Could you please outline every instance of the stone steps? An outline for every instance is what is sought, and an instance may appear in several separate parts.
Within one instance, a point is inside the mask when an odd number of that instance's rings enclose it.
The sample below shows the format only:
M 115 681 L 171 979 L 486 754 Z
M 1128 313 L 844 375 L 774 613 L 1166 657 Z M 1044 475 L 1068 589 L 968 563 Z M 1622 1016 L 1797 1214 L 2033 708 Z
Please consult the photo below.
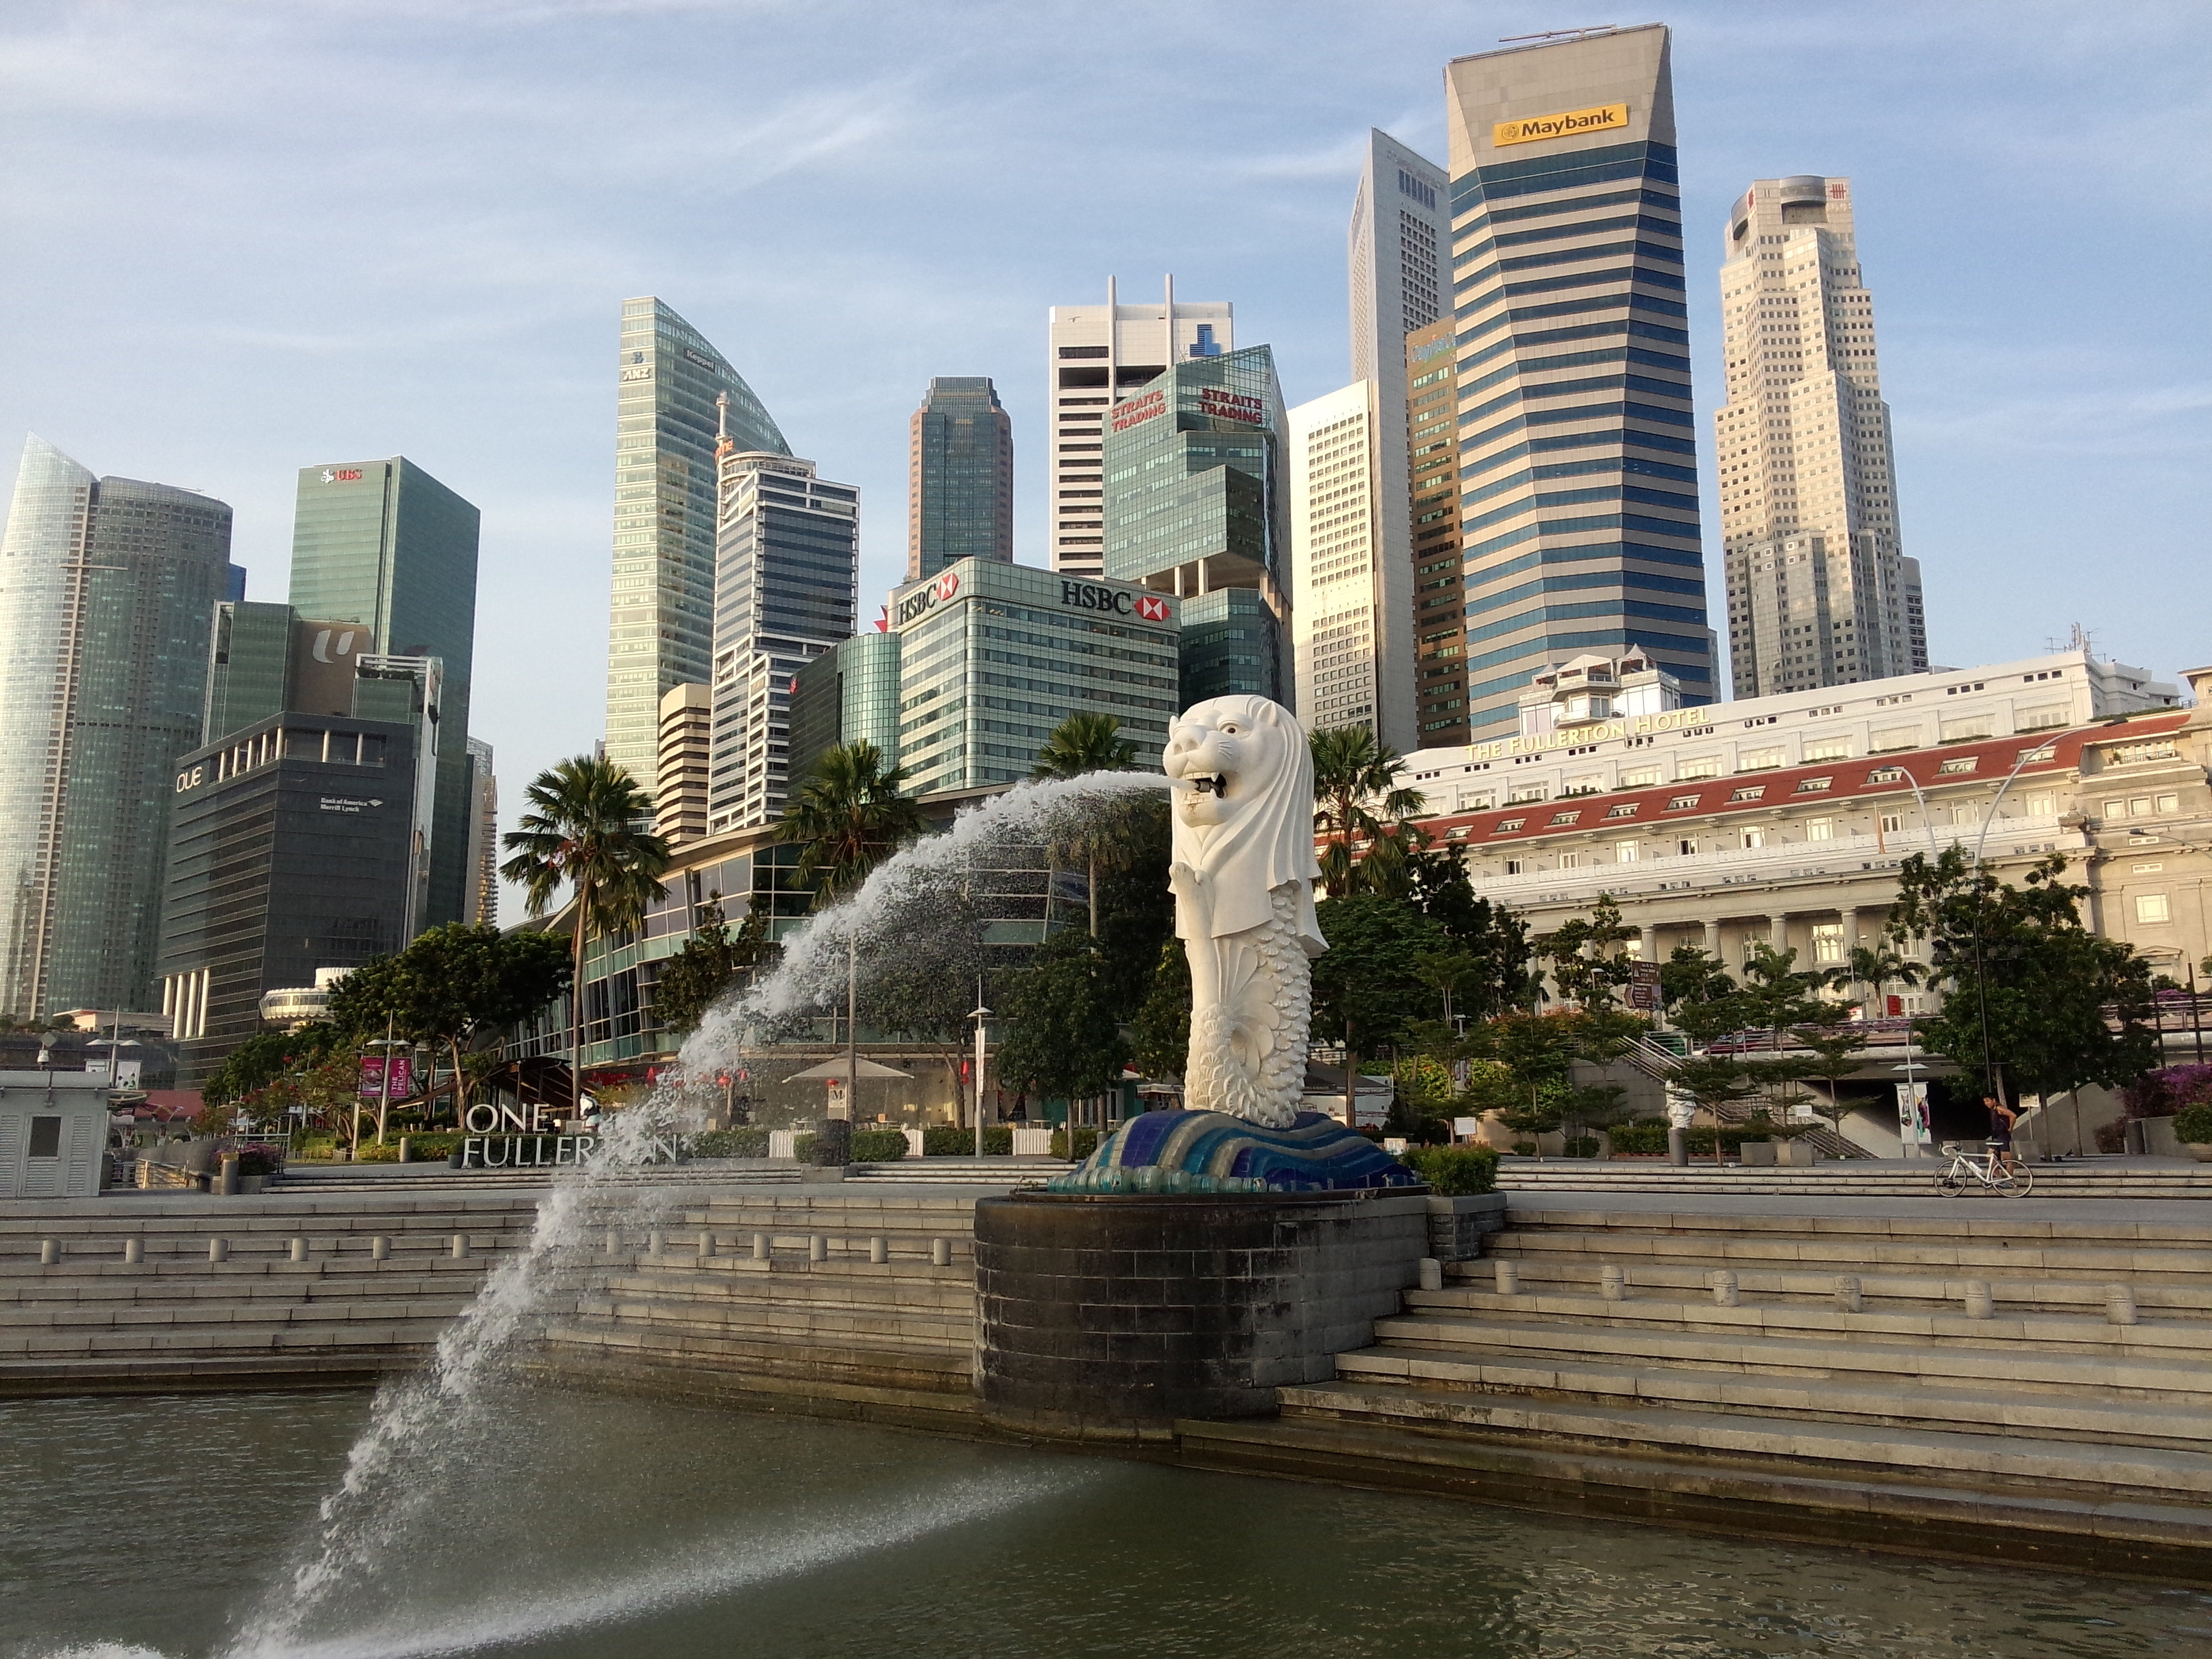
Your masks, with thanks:
M 1839 1278 L 1855 1280 L 1863 1303 L 1879 1310 L 1959 1307 L 1972 1284 L 1986 1285 L 1998 1306 L 2040 1311 L 2104 1313 L 2112 1285 L 2125 1285 L 2138 1310 L 2212 1322 L 2212 1274 L 2145 1277 L 2112 1267 L 2101 1275 L 2077 1279 L 1999 1277 L 2002 1273 L 2034 1272 L 2033 1263 L 1997 1261 L 1964 1264 L 1959 1273 L 1921 1274 L 1858 1271 L 1802 1271 L 1750 1265 L 1741 1258 L 1724 1258 L 1743 1296 L 1768 1300 L 1835 1304 Z M 1689 1300 L 1710 1290 L 1713 1267 L 1656 1263 L 1632 1255 L 1613 1258 L 1594 1254 L 1586 1259 L 1563 1261 L 1522 1257 L 1516 1264 L 1521 1292 L 1589 1296 L 1597 1292 L 1608 1267 L 1620 1269 L 1625 1291 L 1632 1297 L 1656 1294 L 1663 1300 Z M 1494 1264 L 1452 1264 L 1447 1279 L 1479 1295 L 1496 1284 Z
M 1606 1405 L 1502 1396 L 1370 1382 L 1339 1382 L 1281 1390 L 1286 1416 L 1332 1416 L 1479 1437 L 1528 1437 L 1614 1452 L 1653 1447 L 1761 1467 L 1887 1478 L 1904 1473 L 1914 1480 L 1980 1491 L 1993 1487 L 2103 1502 L 2119 1498 L 2202 1505 L 2212 1500 L 2212 1455 L 2203 1451 L 1967 1433 L 1894 1423 L 1876 1425 L 1676 1408 L 1657 1404 Z
M 1956 1207 L 2033 1205 L 2039 1200 L 2072 1198 L 2212 1199 L 2212 1165 L 2172 1164 L 2102 1170 L 2094 1162 L 2033 1165 L 2033 1193 L 2018 1200 L 1974 1190 L 1954 1199 L 1939 1194 L 1934 1182 L 1944 1163 L 1932 1158 L 1881 1164 L 1856 1161 L 1789 1169 L 1697 1164 L 1681 1169 L 1665 1164 L 1589 1160 L 1540 1160 L 1510 1156 L 1500 1161 L 1496 1185 L 1507 1192 L 1665 1193 L 1692 1199 L 1711 1195 L 1923 1198 Z

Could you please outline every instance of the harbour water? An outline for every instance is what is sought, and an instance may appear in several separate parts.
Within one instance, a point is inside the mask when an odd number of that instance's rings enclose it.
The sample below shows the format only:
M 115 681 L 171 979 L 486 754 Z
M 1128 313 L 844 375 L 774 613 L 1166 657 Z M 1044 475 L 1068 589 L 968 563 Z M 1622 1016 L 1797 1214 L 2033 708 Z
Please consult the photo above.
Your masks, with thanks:
M 1411 1498 L 1212 1474 L 836 1424 L 503 1386 L 468 1442 L 410 1470 L 421 1486 L 367 1572 L 350 1577 L 276 1645 L 248 1634 L 319 1547 L 318 1506 L 339 1480 L 369 1411 L 360 1393 L 222 1395 L 0 1402 L 0 1654 L 6 1659 L 381 1659 L 447 1654 L 594 1659 L 1078 1659 L 1160 1656 L 1614 1659 L 1618 1656 L 1945 1656 L 1949 1659 L 2212 1653 L 2212 1595 L 2170 1588 L 1725 1540 Z

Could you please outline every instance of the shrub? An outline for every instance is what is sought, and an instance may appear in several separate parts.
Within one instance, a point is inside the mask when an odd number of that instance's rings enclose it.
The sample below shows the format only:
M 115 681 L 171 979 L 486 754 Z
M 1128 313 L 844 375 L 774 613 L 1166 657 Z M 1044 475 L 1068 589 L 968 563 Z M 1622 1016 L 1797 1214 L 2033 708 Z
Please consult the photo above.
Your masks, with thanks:
M 1584 1136 L 1568 1139 L 1564 1144 L 1564 1156 L 1577 1158 L 1595 1158 L 1599 1154 L 1600 1142 L 1595 1136 Z
M 2094 1132 L 2094 1139 L 2099 1152 L 2110 1154 L 2123 1153 L 2125 1150 L 2125 1130 L 2124 1122 L 2115 1121 L 2099 1126 Z
M 1096 1151 L 1100 1139 L 1100 1130 L 1095 1127 L 1079 1127 L 1073 1128 L 1062 1127 L 1053 1131 L 1051 1141 L 1052 1154 L 1054 1158 L 1076 1161 L 1086 1159 Z
M 850 1152 L 854 1162 L 872 1163 L 895 1161 L 907 1156 L 908 1146 L 903 1132 L 897 1129 L 876 1129 L 855 1132 L 851 1138 Z
M 239 1154 L 239 1172 L 241 1176 L 264 1176 L 276 1172 L 276 1160 L 267 1152 L 257 1148 L 242 1148 Z
M 1498 1153 L 1487 1146 L 1423 1147 L 1409 1151 L 1401 1160 L 1417 1173 L 1437 1194 L 1449 1196 L 1486 1194 L 1494 1190 Z
M 2212 1144 L 2212 1102 L 2201 1102 L 2184 1107 L 2172 1119 L 2176 1138 L 2184 1144 L 2197 1145 Z
M 1650 1119 L 1616 1127 L 1609 1132 L 1614 1153 L 1664 1153 L 1668 1149 L 1668 1122 L 1663 1119 Z M 1737 1152 L 1745 1140 L 1791 1139 L 1811 1132 L 1816 1125 L 1754 1123 L 1724 1127 L 1720 1134 L 1724 1152 Z M 1715 1131 L 1708 1125 L 1686 1130 L 1686 1142 L 1689 1151 L 1711 1155 Z
M 2147 1073 L 2118 1091 L 2126 1117 L 2133 1119 L 2174 1115 L 2188 1106 L 2212 1103 L 2212 1065 L 2180 1065 Z
M 690 1146 L 691 1156 L 705 1158 L 763 1158 L 769 1155 L 769 1132 L 766 1127 L 744 1127 L 726 1130 L 705 1132 L 693 1137 Z
M 975 1149 L 975 1129 L 941 1126 L 924 1131 L 924 1156 L 973 1156 Z M 986 1156 L 1011 1156 L 1012 1146 L 1012 1127 L 985 1127 L 983 1149 Z

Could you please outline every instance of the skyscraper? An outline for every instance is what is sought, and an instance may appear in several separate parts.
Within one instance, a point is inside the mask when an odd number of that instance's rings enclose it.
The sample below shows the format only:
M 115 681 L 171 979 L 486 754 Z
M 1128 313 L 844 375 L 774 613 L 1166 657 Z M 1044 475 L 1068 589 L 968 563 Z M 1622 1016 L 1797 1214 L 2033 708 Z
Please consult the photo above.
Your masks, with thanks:
M 1861 279 L 1848 179 L 1804 175 L 1756 181 L 1731 209 L 1721 276 L 1728 402 L 1715 416 L 1734 695 L 1747 697 L 1923 672 L 1929 666 L 1918 565 L 1900 551 L 1889 410 L 1881 396 L 1871 296 Z
M 289 593 L 291 608 L 302 617 L 360 625 L 370 632 L 362 651 L 398 657 L 436 659 L 442 668 L 429 875 L 418 921 L 423 927 L 464 919 L 474 910 L 476 876 L 469 863 L 471 769 L 467 748 L 480 516 L 477 509 L 404 457 L 305 467 L 299 475 Z
M 1103 476 L 1115 480 L 1103 521 L 1103 575 L 1178 597 L 1184 704 L 1237 692 L 1291 700 L 1287 634 L 1291 624 L 1289 492 L 1282 456 L 1285 411 L 1270 349 L 1260 346 L 1180 361 L 1111 410 L 1103 446 Z
M 702 683 L 685 683 L 669 690 L 662 698 L 654 798 L 656 833 L 672 844 L 702 838 L 707 831 L 712 725 L 712 688 Z
M 647 786 L 655 775 L 659 699 L 680 683 L 710 681 L 714 647 L 718 396 L 729 397 L 728 426 L 739 450 L 788 454 L 784 437 L 750 387 L 705 337 L 659 299 L 646 296 L 623 301 L 617 404 L 617 465 L 609 645 L 606 754 Z
M 1170 275 L 1160 305 L 1121 305 L 1110 276 L 1104 306 L 1054 307 L 1049 313 L 1048 404 L 1053 428 L 1049 464 L 1052 568 L 1072 574 L 1098 575 L 1102 570 L 1103 480 L 1101 465 L 1107 408 L 1179 362 L 1217 356 L 1233 349 L 1232 306 L 1222 301 L 1176 301 Z
M 819 479 L 811 460 L 738 450 L 732 437 L 720 461 L 721 480 L 712 687 L 712 742 L 708 792 L 708 834 L 766 823 L 781 813 L 787 788 L 790 694 L 794 678 L 807 660 L 833 648 L 855 631 L 859 548 L 857 489 Z
M 497 925 L 500 906 L 498 798 L 494 750 L 489 744 L 471 737 L 466 741 L 471 777 L 471 803 L 467 862 L 471 880 L 470 905 L 462 920 L 477 925 Z
M 1677 678 L 1689 703 L 1715 697 L 1715 641 L 1705 605 L 1668 29 L 1651 24 L 1461 58 L 1448 64 L 1468 692 L 1468 732 L 1474 741 L 1514 729 L 1519 694 L 1546 664 L 1591 650 L 1614 655 L 1633 643 Z
M 1290 501 L 1295 707 L 1310 729 L 1360 726 L 1402 754 L 1415 748 L 1411 579 L 1403 485 L 1385 486 L 1382 433 L 1395 429 L 1404 454 L 1403 404 L 1383 409 L 1376 381 L 1364 380 L 1287 411 L 1285 444 Z
M 988 377 L 933 377 L 923 402 L 911 418 L 910 434 L 908 581 L 934 574 L 963 557 L 1012 561 L 1013 456 L 1012 423 Z
M 1404 411 L 1411 476 L 1405 514 L 1410 523 L 1414 607 L 1413 626 L 1418 643 L 1415 689 L 1418 749 L 1462 744 L 1468 740 L 1467 619 L 1459 536 L 1456 369 L 1455 321 L 1447 317 L 1407 335 L 1404 343 L 1406 398 Z
M 0 1012 L 21 1019 L 71 1007 L 146 1008 L 153 993 L 168 816 L 176 759 L 198 742 L 210 617 L 228 583 L 232 510 L 222 501 L 170 486 L 94 475 L 35 434 L 27 441 L 0 555 Z

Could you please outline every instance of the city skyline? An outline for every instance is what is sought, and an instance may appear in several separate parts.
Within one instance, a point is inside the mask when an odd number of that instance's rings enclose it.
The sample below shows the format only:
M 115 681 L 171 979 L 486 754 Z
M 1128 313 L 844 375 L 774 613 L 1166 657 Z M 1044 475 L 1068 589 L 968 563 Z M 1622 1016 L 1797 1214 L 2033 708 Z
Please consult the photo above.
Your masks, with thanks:
M 73 451 L 114 457 L 132 473 L 197 485 L 240 507 L 237 562 L 254 568 L 257 598 L 283 592 L 290 476 L 315 455 L 409 453 L 486 509 L 485 623 L 476 674 L 480 727 L 516 777 L 586 747 L 600 724 L 592 684 L 604 643 L 611 500 L 601 358 L 617 295 L 659 290 L 731 355 L 801 449 L 888 507 L 900 497 L 915 386 L 946 369 L 994 377 L 1030 455 L 1042 453 L 1041 313 L 1118 269 L 1133 291 L 1174 269 L 1179 292 L 1233 297 L 1243 337 L 1272 344 L 1293 402 L 1341 385 L 1346 356 L 1342 217 L 1372 127 L 1431 156 L 1443 153 L 1442 63 L 1559 21 L 1534 7 L 1443 7 L 1420 19 L 1331 20 L 1364 58 L 1267 46 L 1256 61 L 1301 118 L 1262 115 L 1232 161 L 1234 190 L 1181 192 L 1171 185 L 1214 141 L 1160 136 L 1092 161 L 1089 188 L 1153 204 L 1151 219 L 1109 216 L 1036 257 L 978 246 L 925 281 L 915 265 L 942 242 L 910 215 L 885 217 L 856 169 L 890 133 L 915 134 L 949 83 L 927 65 L 893 95 L 837 100 L 823 37 L 794 28 L 787 136 L 708 123 L 733 162 L 710 187 L 767 206 L 772 193 L 805 198 L 825 248 L 810 249 L 788 220 L 703 239 L 672 218 L 562 269 L 572 222 L 526 190 L 523 216 L 495 232 L 452 231 L 461 261 L 428 258 L 447 205 L 437 191 L 389 297 L 330 270 L 331 289 L 284 289 L 282 262 L 202 320 L 119 273 L 92 276 L 60 244 L 8 279 L 21 319 L 0 412 Z M 2127 40 L 2044 30 L 2038 9 L 1773 18 L 1744 29 L 1724 8 L 1670 8 L 1692 276 L 1689 295 L 1701 437 L 1720 393 L 1721 334 L 1705 234 L 1747 179 L 1817 172 L 1853 179 L 1880 248 L 1885 392 L 1900 411 L 1896 442 L 1912 551 L 1929 560 L 1931 655 L 1954 663 L 2026 654 L 2080 619 L 2114 653 L 2170 672 L 2193 655 L 2179 607 L 2140 603 L 2188 541 L 2201 372 L 2189 346 L 2155 326 L 2201 228 L 2187 210 L 2202 184 L 2157 161 L 2154 132 L 2206 28 L 2142 11 Z M 27 108 L 28 131 L 74 146 L 64 183 L 125 166 L 147 140 L 90 98 L 65 44 L 27 20 L 0 41 L 60 53 Z M 1005 176 L 952 141 L 914 146 L 890 172 L 1004 215 L 1068 161 L 1048 145 Z M 1100 97 L 1147 109 L 1201 32 L 1194 21 L 1092 64 Z M 915 307 L 878 321 L 861 285 L 816 274 L 862 244 L 881 246 Z M 862 550 L 865 612 L 903 568 L 902 515 L 880 511 Z M 2014 228 L 2055 214 L 2081 246 L 2125 233 L 2134 255 L 2097 268 Z M 1042 466 L 1029 469 L 1017 505 L 1016 558 L 1043 562 Z M 193 56 L 190 26 L 167 16 L 128 48 L 139 66 Z M 541 51 L 501 67 L 502 88 L 561 92 L 569 71 Z M 1010 29 L 968 74 L 986 74 L 1037 42 L 1009 13 Z M 376 192 L 348 202 L 332 227 L 377 225 L 391 209 Z M 860 77 L 878 94 L 905 43 L 867 47 Z M 2073 488 L 2055 497 L 2039 477 L 2063 450 Z M 251 250 L 271 234 L 241 200 L 238 234 Z M 304 38 L 281 34 L 257 52 L 313 57 Z M 326 118 L 335 135 L 369 118 L 343 101 Z M 456 55 L 489 51 L 490 33 L 461 27 Z M 1006 109 L 1015 133 L 1047 114 L 1021 101 Z M 971 242 L 975 210 L 933 210 Z M 404 54 L 392 45 L 363 70 L 376 83 Z M 18 228 L 42 223 L 43 198 L 13 209 Z M 556 148 L 550 170 L 574 179 L 583 159 Z M 1868 121 L 1867 108 L 1904 106 L 1913 122 Z M 659 195 L 623 183 L 625 211 Z M 556 18 L 549 34 L 573 41 L 585 25 Z M 77 347 L 55 359 L 31 329 Z M 164 283 L 194 293 L 190 267 Z

